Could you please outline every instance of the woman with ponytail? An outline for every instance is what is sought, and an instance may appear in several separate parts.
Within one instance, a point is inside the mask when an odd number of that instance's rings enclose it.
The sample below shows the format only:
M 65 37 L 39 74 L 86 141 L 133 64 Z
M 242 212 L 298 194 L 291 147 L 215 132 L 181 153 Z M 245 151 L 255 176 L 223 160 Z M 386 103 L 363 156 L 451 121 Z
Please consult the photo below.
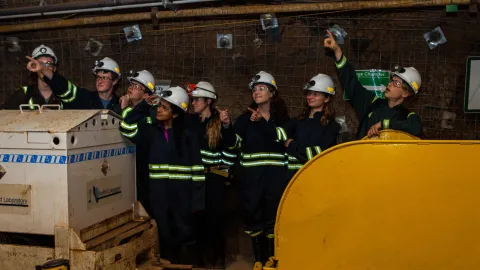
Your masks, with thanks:
M 205 212 L 197 216 L 197 234 L 199 246 L 199 252 L 203 258 L 203 264 L 207 267 L 212 267 L 216 269 L 221 269 L 225 268 L 225 234 L 224 236 L 225 224 L 224 208 L 225 202 L 225 185 L 228 175 L 227 168 L 232 165 L 236 155 L 228 150 L 234 147 L 236 142 L 235 134 L 228 114 L 228 110 L 220 110 L 216 108 L 215 103 L 217 99 L 217 95 L 212 84 L 204 81 L 200 81 L 195 85 L 192 84 L 188 85 L 192 99 L 192 108 L 195 115 L 190 117 L 190 126 L 199 136 L 202 160 L 205 168 L 206 178 L 206 205 Z

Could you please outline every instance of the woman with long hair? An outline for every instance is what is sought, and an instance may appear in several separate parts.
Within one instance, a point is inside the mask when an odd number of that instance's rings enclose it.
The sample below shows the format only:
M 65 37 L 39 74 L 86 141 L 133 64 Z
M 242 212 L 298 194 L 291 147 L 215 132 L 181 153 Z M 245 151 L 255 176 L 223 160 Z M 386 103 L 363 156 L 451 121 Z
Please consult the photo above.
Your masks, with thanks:
M 304 88 L 306 96 L 305 105 L 305 109 L 299 117 L 291 121 L 286 126 L 277 128 L 276 136 L 278 140 L 285 141 L 289 162 L 288 166 L 290 179 L 300 169 L 303 164 L 310 160 L 316 155 L 335 145 L 340 126 L 334 119 L 335 113 L 333 106 L 333 100 L 335 93 L 335 86 L 333 80 L 328 76 L 324 74 L 318 74 L 307 83 Z
M 157 96 L 149 96 L 130 111 L 120 125 L 138 129 L 128 137 L 135 143 L 142 142 L 147 142 L 150 146 L 148 161 L 149 165 L 149 178 L 150 200 L 153 216 L 157 223 L 158 227 L 161 256 L 162 260 L 159 264 L 168 268 L 169 263 L 190 265 L 195 263 L 196 250 L 195 243 L 196 239 L 194 231 L 194 213 L 204 210 L 204 184 L 205 180 L 204 169 L 201 158 L 198 137 L 194 130 L 187 127 L 185 113 L 188 107 L 189 97 L 186 91 L 180 87 L 172 87 L 161 93 L 161 99 L 157 105 L 152 106 Z
M 232 159 L 237 156 L 227 149 L 234 147 L 236 142 L 236 137 L 229 118 L 228 110 L 220 110 L 214 105 L 217 99 L 217 95 L 213 85 L 209 82 L 201 81 L 194 85 L 189 83 L 192 107 L 194 115 L 190 122 L 192 127 L 199 136 L 202 160 L 205 168 L 206 184 L 205 182 L 206 192 L 205 196 L 206 200 L 205 212 L 200 215 L 197 225 L 199 247 L 205 266 L 217 269 L 221 269 L 225 268 L 225 237 L 224 233 L 225 227 L 225 183 L 227 180 L 228 172 L 225 170 L 234 163 Z
M 269 129 L 285 124 L 289 119 L 285 102 L 281 99 L 275 79 L 271 74 L 261 71 L 253 77 L 249 86 L 251 90 L 253 101 L 248 110 L 238 117 L 235 123 L 235 130 L 239 138 L 237 146 L 241 146 L 239 181 L 240 198 L 245 214 L 246 233 L 251 237 L 256 262 L 255 269 L 261 269 L 262 265 L 273 255 L 273 231 L 278 205 L 284 190 L 288 183 L 287 172 L 287 161 L 283 142 L 273 140 L 267 136 Z

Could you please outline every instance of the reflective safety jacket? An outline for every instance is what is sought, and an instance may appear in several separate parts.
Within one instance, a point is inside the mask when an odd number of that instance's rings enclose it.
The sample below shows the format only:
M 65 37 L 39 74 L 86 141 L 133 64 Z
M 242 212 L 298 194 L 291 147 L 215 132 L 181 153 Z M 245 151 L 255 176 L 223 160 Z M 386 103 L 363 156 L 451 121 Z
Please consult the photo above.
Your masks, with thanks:
M 320 120 L 323 115 L 323 112 L 316 112 L 313 116 L 313 118 L 294 119 L 282 127 L 277 127 L 275 131 L 271 130 L 271 136 L 280 141 L 285 141 L 288 139 L 293 139 L 289 144 L 286 151 L 288 156 L 288 169 L 295 171 L 301 168 L 303 164 L 312 159 L 316 155 L 335 145 L 340 126 L 332 117 L 327 125 L 321 124 Z
M 221 136 L 220 141 L 215 149 L 211 149 L 208 144 L 207 130 L 207 126 L 211 119 L 212 118 L 207 118 L 202 122 L 201 116 L 195 115 L 189 115 L 188 126 L 196 130 L 197 135 L 198 133 L 201 150 L 202 161 L 205 167 L 224 165 L 229 166 L 233 165 L 237 156 L 236 152 L 233 148 L 235 147 L 236 143 L 236 138 L 234 130 L 232 125 L 226 128 L 222 124 L 221 129 Z
M 422 133 L 422 126 L 420 118 L 414 113 L 405 108 L 402 103 L 390 109 L 387 99 L 377 98 L 374 92 L 368 90 L 361 85 L 356 75 L 356 71 L 343 55 L 340 60 L 335 63 L 338 70 L 339 80 L 345 92 L 345 97 L 352 105 L 359 119 L 359 126 L 357 134 L 357 139 L 361 139 L 367 135 L 369 129 L 374 125 L 380 122 L 382 129 L 389 129 L 400 130 L 419 137 Z
M 244 113 L 238 117 L 235 123 L 235 129 L 237 136 L 237 142 L 236 147 L 241 148 L 240 159 L 240 164 L 242 168 L 254 167 L 273 166 L 286 168 L 288 163 L 286 157 L 284 143 L 279 141 L 272 140 L 271 136 L 267 136 L 271 131 L 273 127 L 274 130 L 277 126 L 274 119 L 270 119 L 270 122 L 263 119 L 257 122 L 250 121 L 250 113 Z
M 62 76 L 54 72 L 51 80 L 45 76 L 44 81 L 49 84 L 53 92 L 62 102 L 65 109 L 102 109 L 106 109 L 111 110 L 120 115 L 122 112 L 119 102 L 119 98 L 117 95 L 113 94 L 112 98 L 109 102 L 107 107 L 105 108 L 104 107 L 98 94 L 97 91 L 90 91 L 84 88 L 78 87 Z
M 15 91 L 8 99 L 6 103 L 1 106 L 2 109 L 7 109 L 18 110 L 21 104 L 27 104 L 31 106 L 23 109 L 34 109 L 33 104 L 43 105 L 48 104 L 53 104 L 62 105 L 61 100 L 52 93 L 48 100 L 45 100 L 38 87 L 35 83 L 35 85 L 23 86 Z
M 195 129 L 187 128 L 188 121 L 185 121 L 184 137 L 182 135 L 182 153 L 176 148 L 174 132 L 172 128 L 166 130 L 158 124 L 154 117 L 156 111 L 156 107 L 152 107 L 142 100 L 138 105 L 123 112 L 124 119 L 121 123 L 121 133 L 135 143 L 148 145 L 149 151 L 148 164 L 150 181 L 169 181 L 170 186 L 178 183 L 179 194 L 185 194 L 185 188 L 189 188 L 191 197 L 181 199 L 190 202 L 192 211 L 196 211 L 203 210 L 205 206 L 205 186 L 204 188 L 205 177 L 204 168 L 200 151 L 200 145 L 197 134 Z M 173 125 L 178 124 L 174 120 Z

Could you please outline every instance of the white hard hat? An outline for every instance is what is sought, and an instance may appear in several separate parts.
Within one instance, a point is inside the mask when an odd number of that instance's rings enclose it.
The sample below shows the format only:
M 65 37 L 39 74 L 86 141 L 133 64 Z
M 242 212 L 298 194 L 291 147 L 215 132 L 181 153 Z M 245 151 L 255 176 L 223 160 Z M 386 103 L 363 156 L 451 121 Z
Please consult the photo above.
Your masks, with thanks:
M 185 111 L 188 109 L 189 101 L 189 97 L 185 89 L 182 88 L 178 86 L 174 87 L 171 87 L 166 90 L 162 91 L 160 95 L 163 99 L 172 104 L 180 108 Z
M 204 97 L 209 98 L 216 99 L 217 97 L 214 87 L 212 84 L 204 81 L 200 81 L 195 85 L 195 89 L 191 92 L 191 95 L 194 97 Z
M 272 86 L 276 89 L 278 89 L 276 83 L 275 78 L 270 74 L 266 72 L 262 71 L 261 71 L 255 75 L 252 79 L 249 85 L 250 89 L 254 89 L 254 85 L 261 83 L 266 84 Z
M 155 89 L 155 80 L 152 74 L 146 70 L 142 70 L 134 73 L 131 71 L 132 76 L 127 77 L 127 79 L 130 83 L 133 80 L 143 85 L 147 89 L 152 93 Z
M 34 49 L 32 53 L 32 58 L 36 59 L 42 56 L 48 56 L 53 58 L 56 65 L 57 61 L 57 58 L 54 52 L 51 48 L 46 46 L 42 44 Z
M 409 67 L 403 68 L 396 66 L 393 75 L 399 77 L 409 85 L 414 92 L 416 94 L 417 94 L 419 89 L 421 86 L 421 76 L 419 72 L 413 67 Z
M 318 74 L 312 78 L 304 87 L 305 90 L 313 91 L 322 92 L 326 93 L 330 95 L 335 95 L 335 86 L 333 80 L 328 75 L 322 74 Z
M 108 57 L 106 57 L 99 61 L 96 61 L 95 63 L 95 67 L 92 69 L 95 74 L 99 71 L 103 70 L 112 72 L 116 74 L 117 74 L 118 78 L 122 77 L 121 76 L 119 65 L 112 59 Z

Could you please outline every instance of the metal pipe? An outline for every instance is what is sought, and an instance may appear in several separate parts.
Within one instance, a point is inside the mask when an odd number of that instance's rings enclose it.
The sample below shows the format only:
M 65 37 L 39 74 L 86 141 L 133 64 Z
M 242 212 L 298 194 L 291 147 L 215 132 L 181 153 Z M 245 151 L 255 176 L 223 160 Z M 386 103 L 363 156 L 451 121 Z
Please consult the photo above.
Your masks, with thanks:
M 95 2 L 95 4 L 90 7 L 87 5 L 79 5 L 80 7 L 85 6 L 85 8 L 76 9 L 72 9 L 76 5 L 68 5 L 71 8 L 65 9 L 67 5 L 63 5 L 60 7 L 52 6 L 44 11 L 36 13 L 26 13 L 10 15 L 1 15 L 5 12 L 0 11 L 0 20 L 20 18 L 33 17 L 55 15 L 72 14 L 77 13 L 98 12 L 102 12 L 125 9 L 130 9 L 146 7 L 164 6 L 185 4 L 218 1 L 220 0 L 183 0 L 175 1 L 171 2 L 167 0 L 152 3 L 153 0 L 117 0 L 119 1 L 112 0 L 112 2 L 107 4 L 100 2 Z M 14 13 L 12 9 L 6 12 L 7 13 Z M 128 3 L 136 3 L 134 4 L 126 4 Z M 117 5 L 121 3 L 124 5 Z M 37 8 L 43 8 L 42 6 Z
M 61 11 L 47 12 L 43 13 L 43 15 L 59 15 L 63 14 L 84 13 L 88 12 L 109 11 L 127 9 L 141 8 L 146 7 L 153 7 L 160 6 L 165 4 L 165 1 L 162 2 L 150 3 L 141 4 L 127 5 L 109 7 L 93 8 L 86 9 L 70 10 Z M 217 0 L 180 0 L 182 1 L 176 1 L 171 3 L 174 4 L 184 4 L 193 3 L 208 2 L 219 1 Z M 1 17 L 0 17 L 1 20 L 3 18 Z
M 341 10 L 381 9 L 394 8 L 420 7 L 435 6 L 443 6 L 449 4 L 466 5 L 470 4 L 470 0 L 392 0 L 388 1 L 357 1 L 322 3 L 298 4 L 266 5 L 233 6 L 229 7 L 211 8 L 190 9 L 174 11 L 160 11 L 155 14 L 157 19 L 171 18 L 200 17 L 207 16 L 220 16 L 250 14 L 275 13 L 288 13 L 311 12 Z M 6 25 L 0 26 L 0 33 L 16 32 L 46 29 L 51 29 L 110 23 L 127 22 L 136 21 L 134 22 L 151 20 L 151 12 L 133 13 L 128 15 L 122 14 L 71 19 L 12 25 Z
M 18 8 L 0 9 L 0 17 L 11 15 L 26 15 L 29 17 L 33 14 L 41 14 L 47 12 L 81 9 L 103 7 L 110 7 L 115 6 L 136 4 L 147 3 L 153 2 L 155 0 L 105 0 L 101 1 L 91 1 L 68 3 L 54 5 L 22 7 Z

